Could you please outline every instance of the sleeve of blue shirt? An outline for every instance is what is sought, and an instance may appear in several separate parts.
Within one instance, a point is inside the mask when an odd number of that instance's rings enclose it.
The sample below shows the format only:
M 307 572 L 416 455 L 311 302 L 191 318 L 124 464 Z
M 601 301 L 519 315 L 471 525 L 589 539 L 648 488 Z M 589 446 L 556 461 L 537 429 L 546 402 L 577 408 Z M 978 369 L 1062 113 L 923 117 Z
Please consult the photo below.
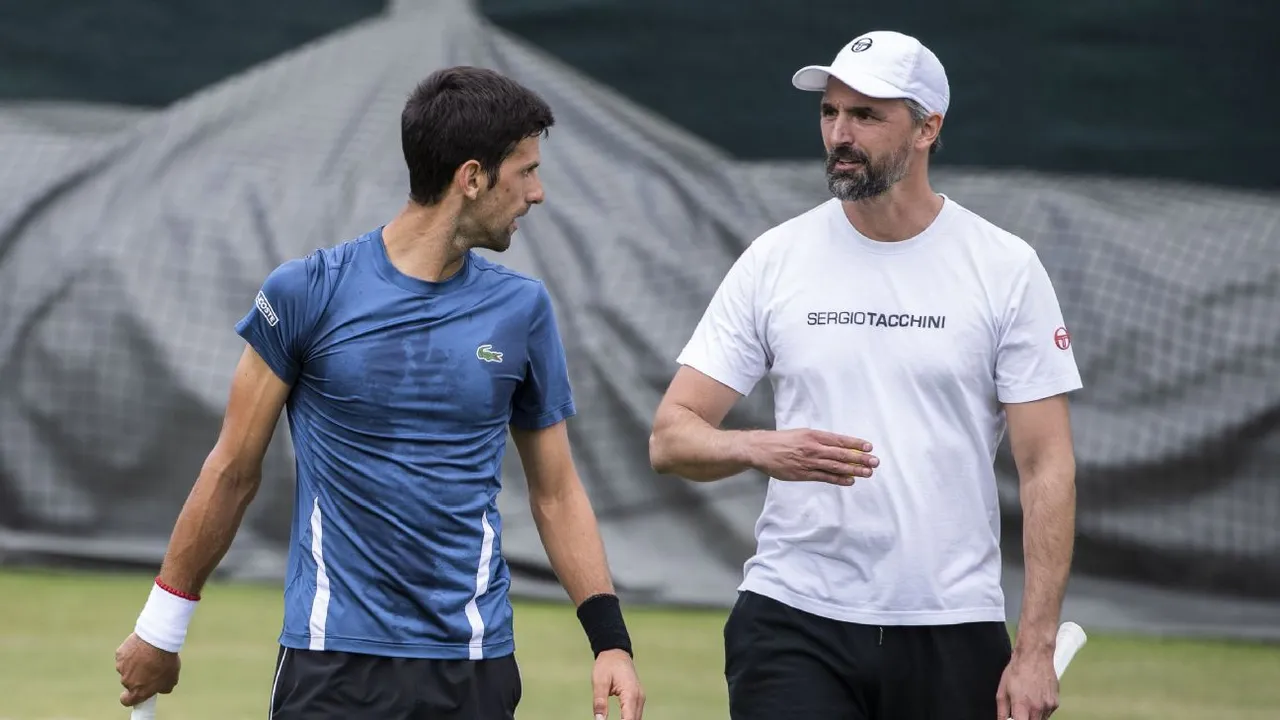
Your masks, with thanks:
M 254 305 L 236 325 L 236 332 L 250 344 L 280 378 L 291 385 L 300 373 L 310 331 L 313 326 L 319 303 L 313 301 L 318 285 L 314 270 L 317 255 L 291 260 L 279 266 L 268 275 L 254 301 Z
M 543 285 L 539 284 L 529 326 L 528 355 L 525 377 L 515 392 L 511 421 L 513 427 L 529 430 L 547 428 L 572 416 L 576 413 L 567 367 L 566 357 L 549 294 Z

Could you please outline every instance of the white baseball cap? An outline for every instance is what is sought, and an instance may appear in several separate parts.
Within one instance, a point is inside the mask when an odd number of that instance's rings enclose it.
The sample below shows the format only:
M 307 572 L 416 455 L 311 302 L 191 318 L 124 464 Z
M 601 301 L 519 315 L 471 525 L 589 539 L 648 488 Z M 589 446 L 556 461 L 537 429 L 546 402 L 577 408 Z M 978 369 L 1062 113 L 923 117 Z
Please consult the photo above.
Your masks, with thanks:
M 949 105 L 950 93 L 946 73 L 937 56 L 914 37 L 891 31 L 873 31 L 860 36 L 841 49 L 830 66 L 813 65 L 802 68 L 794 74 L 792 82 L 796 88 L 808 91 L 826 91 L 828 77 L 834 77 L 855 90 L 870 97 L 885 99 L 913 99 L 928 112 L 945 115 Z

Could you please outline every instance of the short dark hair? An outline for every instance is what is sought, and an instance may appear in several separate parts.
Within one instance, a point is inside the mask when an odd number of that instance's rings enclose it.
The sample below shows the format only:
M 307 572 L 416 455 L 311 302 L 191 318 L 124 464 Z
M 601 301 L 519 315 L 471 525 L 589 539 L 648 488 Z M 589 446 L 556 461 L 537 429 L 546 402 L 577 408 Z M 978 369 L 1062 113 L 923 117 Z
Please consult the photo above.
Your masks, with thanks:
M 548 104 L 532 90 L 493 70 L 467 66 L 456 66 L 436 71 L 420 83 L 410 95 L 402 111 L 401 123 L 402 149 L 409 173 L 411 200 L 428 206 L 441 200 L 458 167 L 470 160 L 478 161 L 490 179 L 490 187 L 497 183 L 500 165 L 512 153 L 519 142 L 529 137 L 544 135 L 554 123 L 554 116 Z

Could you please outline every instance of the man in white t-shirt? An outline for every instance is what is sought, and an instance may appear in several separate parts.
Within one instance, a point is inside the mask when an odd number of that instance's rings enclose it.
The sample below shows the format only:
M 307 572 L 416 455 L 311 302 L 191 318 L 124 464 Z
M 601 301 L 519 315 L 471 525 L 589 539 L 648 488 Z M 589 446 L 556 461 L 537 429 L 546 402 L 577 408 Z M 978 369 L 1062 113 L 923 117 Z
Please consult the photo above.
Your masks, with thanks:
M 680 366 L 656 414 L 649 450 L 656 471 L 708 482 L 754 469 L 772 478 L 756 531 L 758 545 L 725 628 L 726 674 L 733 720 L 821 718 L 872 720 L 1046 718 L 1056 709 L 1058 688 L 1052 658 L 1074 534 L 1074 462 L 1067 394 L 1082 387 L 1054 287 L 1032 247 L 932 189 L 926 172 L 949 102 L 949 85 L 939 59 L 914 38 L 891 32 L 870 32 L 842 47 L 831 66 L 803 67 L 792 80 L 797 88 L 820 93 L 820 126 L 827 153 L 826 174 L 834 198 L 767 231 L 749 246 L 724 278 L 679 360 Z M 993 459 L 1007 427 L 1020 479 L 1027 581 L 1016 644 L 1009 642 L 1001 584 L 1000 521 Z M 719 427 L 734 403 L 767 377 L 775 393 L 776 431 L 727 431 Z

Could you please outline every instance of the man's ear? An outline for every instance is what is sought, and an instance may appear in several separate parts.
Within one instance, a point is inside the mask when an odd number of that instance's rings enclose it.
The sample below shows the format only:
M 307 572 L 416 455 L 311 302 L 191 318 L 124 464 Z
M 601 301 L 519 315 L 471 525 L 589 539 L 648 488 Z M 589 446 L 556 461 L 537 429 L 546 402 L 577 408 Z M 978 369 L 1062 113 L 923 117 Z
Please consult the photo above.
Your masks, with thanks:
M 475 160 L 468 160 L 455 170 L 454 182 L 463 196 L 470 200 L 475 200 L 487 184 L 486 176 L 480 163 Z
M 940 135 L 944 119 L 939 113 L 934 113 L 924 120 L 920 127 L 921 133 L 919 145 L 922 149 L 928 149 Z

